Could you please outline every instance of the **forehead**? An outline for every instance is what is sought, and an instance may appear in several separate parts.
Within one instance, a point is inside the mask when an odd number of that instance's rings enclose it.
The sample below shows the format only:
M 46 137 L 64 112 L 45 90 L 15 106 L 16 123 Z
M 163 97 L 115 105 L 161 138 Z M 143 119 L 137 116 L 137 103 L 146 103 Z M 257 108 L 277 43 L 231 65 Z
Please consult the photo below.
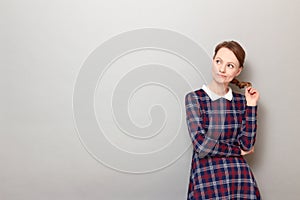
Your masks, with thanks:
M 223 47 L 220 49 L 219 49 L 215 57 L 217 58 L 221 58 L 223 60 L 227 62 L 232 62 L 236 64 L 240 63 L 239 62 L 238 60 L 232 51 L 227 48 Z

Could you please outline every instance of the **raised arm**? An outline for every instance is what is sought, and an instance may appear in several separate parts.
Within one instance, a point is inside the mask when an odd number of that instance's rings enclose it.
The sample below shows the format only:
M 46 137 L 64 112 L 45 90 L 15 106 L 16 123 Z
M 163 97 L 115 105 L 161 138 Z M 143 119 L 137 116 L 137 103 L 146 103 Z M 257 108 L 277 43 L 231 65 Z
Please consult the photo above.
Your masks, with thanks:
M 256 139 L 257 119 L 257 103 L 259 99 L 260 94 L 259 94 L 258 90 L 250 86 L 245 89 L 245 102 L 246 106 L 245 107 L 245 111 L 242 123 L 242 127 L 241 132 L 238 137 L 238 140 L 240 144 L 241 149 L 245 151 L 250 151 L 254 145 Z
M 245 111 L 244 117 L 242 123 L 241 133 L 238 136 L 238 140 L 240 144 L 241 149 L 245 151 L 250 151 L 254 145 L 255 143 L 256 138 L 257 120 L 257 106 L 246 106 Z

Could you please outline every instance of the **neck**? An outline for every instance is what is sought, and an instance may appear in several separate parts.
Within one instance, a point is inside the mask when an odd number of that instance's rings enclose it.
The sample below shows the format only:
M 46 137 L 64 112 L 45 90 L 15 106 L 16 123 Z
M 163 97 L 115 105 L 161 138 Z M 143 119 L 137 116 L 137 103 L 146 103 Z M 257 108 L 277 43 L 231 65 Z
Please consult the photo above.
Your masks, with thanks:
M 228 88 L 228 84 L 221 84 L 214 81 L 213 81 L 208 85 L 209 86 L 207 87 L 215 93 L 221 96 L 225 95 L 228 91 L 230 89 Z

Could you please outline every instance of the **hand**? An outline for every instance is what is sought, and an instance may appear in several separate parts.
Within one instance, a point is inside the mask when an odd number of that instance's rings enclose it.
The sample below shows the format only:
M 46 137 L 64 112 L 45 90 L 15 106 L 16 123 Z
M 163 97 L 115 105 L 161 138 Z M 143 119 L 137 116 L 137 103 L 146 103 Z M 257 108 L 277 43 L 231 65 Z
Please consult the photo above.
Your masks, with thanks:
M 247 87 L 245 90 L 245 95 L 248 107 L 249 106 L 256 106 L 260 95 L 259 96 L 259 92 L 256 89 L 251 87 Z
M 241 150 L 241 155 L 243 156 L 249 154 L 254 153 L 254 147 L 251 147 L 253 148 L 249 151 L 245 151 Z

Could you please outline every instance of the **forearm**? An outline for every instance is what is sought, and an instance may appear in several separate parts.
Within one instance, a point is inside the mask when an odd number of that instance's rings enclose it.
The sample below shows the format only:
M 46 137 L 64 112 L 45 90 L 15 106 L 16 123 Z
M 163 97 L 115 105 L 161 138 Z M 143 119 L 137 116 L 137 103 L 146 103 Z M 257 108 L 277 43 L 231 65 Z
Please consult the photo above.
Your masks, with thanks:
M 212 156 L 227 156 L 225 157 L 232 156 L 237 156 L 241 155 L 241 150 L 239 146 L 219 141 L 218 139 L 215 139 L 208 136 L 210 134 L 198 132 L 190 132 L 190 134 L 195 151 L 198 153 L 199 157 Z
M 246 151 L 249 151 L 254 146 L 256 138 L 257 122 L 257 106 L 246 106 L 245 112 L 245 116 L 242 124 L 242 128 L 241 132 L 238 137 L 238 140 L 242 149 Z

